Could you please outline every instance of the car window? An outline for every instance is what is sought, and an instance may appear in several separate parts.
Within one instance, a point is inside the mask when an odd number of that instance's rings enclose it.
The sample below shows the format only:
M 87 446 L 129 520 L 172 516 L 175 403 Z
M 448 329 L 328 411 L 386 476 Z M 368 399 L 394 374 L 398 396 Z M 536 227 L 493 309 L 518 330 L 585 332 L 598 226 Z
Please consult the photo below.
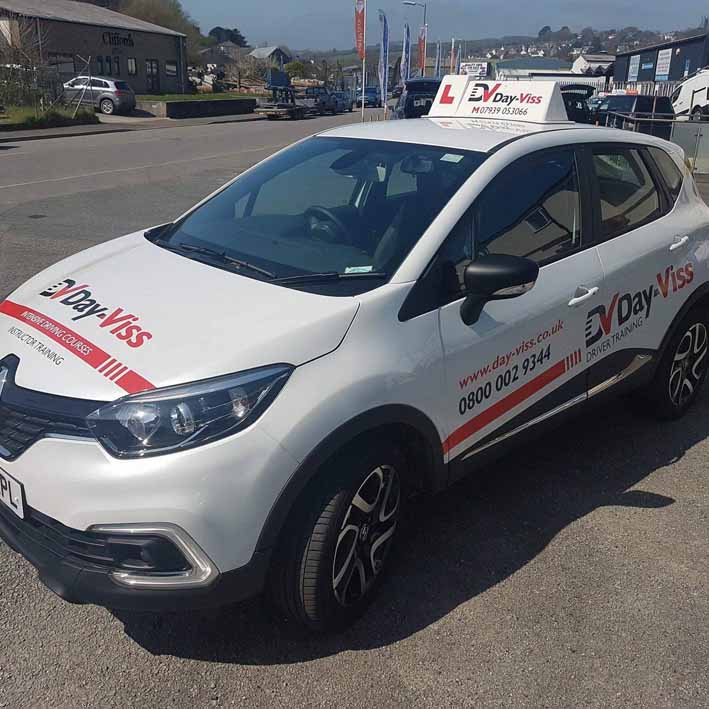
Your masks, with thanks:
M 674 203 L 677 199 L 681 191 L 683 181 L 683 177 L 682 173 L 672 158 L 662 149 L 653 147 L 649 147 L 648 149 L 662 175 Z
M 416 192 L 417 188 L 416 176 L 402 171 L 400 162 L 394 166 L 389 177 L 387 185 L 387 197 L 391 197 Z
M 198 246 L 248 262 L 283 278 L 327 272 L 356 276 L 375 272 L 387 277 L 392 275 L 434 219 L 487 156 L 481 153 L 397 142 L 360 139 L 315 137 L 300 143 L 258 165 L 179 222 L 164 238 L 171 243 Z M 396 175 L 401 187 L 411 191 L 389 193 L 387 189 Z M 369 279 L 369 289 L 387 281 Z M 241 275 L 260 277 L 246 269 Z
M 613 238 L 651 221 L 660 215 L 660 198 L 650 174 L 638 150 L 619 148 L 598 149 L 593 150 L 593 163 L 599 189 L 601 222 L 601 238 L 606 239 Z
M 581 215 L 578 174 L 574 152 L 565 149 L 549 151 L 520 160 L 509 166 L 493 180 L 477 201 L 475 212 L 475 244 L 477 256 L 488 254 L 505 254 L 525 257 L 543 264 L 559 258 L 581 246 Z
M 95 88 L 99 88 L 108 89 L 110 85 L 106 82 L 101 80 L 96 79 L 92 79 L 91 82 L 91 86 Z
M 122 91 L 131 91 L 131 89 L 130 85 L 125 82 L 121 81 L 116 81 L 115 84 L 116 89 Z
M 607 109 L 612 112 L 628 112 L 632 111 L 635 100 L 635 96 L 614 96 L 609 99 Z
M 86 85 L 87 81 L 87 77 L 79 77 L 70 82 L 70 86 L 74 88 L 82 87 Z

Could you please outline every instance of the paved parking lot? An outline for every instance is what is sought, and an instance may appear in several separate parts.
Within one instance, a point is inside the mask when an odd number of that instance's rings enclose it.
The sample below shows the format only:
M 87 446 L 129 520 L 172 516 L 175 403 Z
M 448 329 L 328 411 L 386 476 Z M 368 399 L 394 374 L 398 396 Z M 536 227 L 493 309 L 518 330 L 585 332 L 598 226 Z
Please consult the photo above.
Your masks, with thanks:
M 30 566 L 0 543 L 0 707 L 208 707 L 212 706 L 475 707 L 709 707 L 709 440 L 709 391 L 691 415 L 681 422 L 660 424 L 640 415 L 625 401 L 574 421 L 435 499 L 413 504 L 390 578 L 372 612 L 344 636 L 320 639 L 303 638 L 294 629 L 277 625 L 258 601 L 216 612 L 157 616 L 67 605 L 42 587 Z M 234 174 L 288 142 L 328 125 L 353 119 L 349 116 L 295 123 L 200 126 L 0 146 L 0 295 L 60 257 L 121 234 L 170 219 Z

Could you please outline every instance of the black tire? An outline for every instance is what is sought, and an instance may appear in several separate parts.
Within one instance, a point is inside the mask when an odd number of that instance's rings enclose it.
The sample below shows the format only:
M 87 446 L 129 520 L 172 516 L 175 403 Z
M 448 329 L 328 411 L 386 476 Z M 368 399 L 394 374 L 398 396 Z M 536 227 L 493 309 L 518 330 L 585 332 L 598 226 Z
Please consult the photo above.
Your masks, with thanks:
M 115 106 L 114 102 L 110 99 L 102 99 L 99 105 L 99 109 L 102 114 L 107 115 L 113 115 L 115 112 Z
M 696 401 L 706 377 L 709 360 L 709 327 L 707 315 L 698 308 L 694 308 L 683 320 L 672 337 L 643 398 L 651 404 L 653 414 L 663 420 L 673 420 L 682 417 Z
M 270 599 L 278 611 L 311 632 L 322 633 L 342 630 L 358 619 L 372 602 L 385 574 L 386 564 L 400 518 L 402 496 L 400 475 L 404 468 L 403 456 L 396 448 L 379 441 L 368 439 L 346 449 L 325 464 L 314 484 L 309 488 L 287 524 L 272 565 L 269 585 Z
M 694 121 L 702 121 L 703 119 L 703 112 L 701 108 L 699 107 L 695 107 L 691 114 L 690 119 Z

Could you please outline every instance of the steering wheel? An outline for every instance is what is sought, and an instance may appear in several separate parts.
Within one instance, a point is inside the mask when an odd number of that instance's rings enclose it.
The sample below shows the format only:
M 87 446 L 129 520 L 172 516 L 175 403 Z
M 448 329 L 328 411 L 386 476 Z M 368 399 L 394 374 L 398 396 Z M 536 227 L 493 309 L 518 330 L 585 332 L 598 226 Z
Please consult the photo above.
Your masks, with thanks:
M 321 222 L 316 228 L 311 228 L 312 234 L 317 238 L 328 243 L 342 243 L 351 244 L 351 239 L 349 231 L 340 218 L 327 208 L 322 206 L 310 206 L 303 215 L 307 221 L 309 217 L 314 217 Z

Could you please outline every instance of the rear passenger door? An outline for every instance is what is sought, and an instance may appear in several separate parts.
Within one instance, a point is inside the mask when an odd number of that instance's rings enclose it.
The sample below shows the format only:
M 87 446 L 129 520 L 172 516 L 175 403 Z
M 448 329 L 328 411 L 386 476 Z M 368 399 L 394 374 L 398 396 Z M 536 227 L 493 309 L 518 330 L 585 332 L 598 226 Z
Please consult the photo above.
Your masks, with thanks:
M 447 240 L 438 258 L 448 274 L 449 302 L 440 308 L 440 326 L 445 358 L 445 385 L 442 416 L 449 431 L 444 445 L 454 477 L 464 472 L 469 459 L 485 448 L 585 399 L 587 390 L 583 344 L 586 310 L 599 302 L 603 278 L 601 264 L 593 242 L 586 199 L 585 179 L 573 148 L 555 148 L 531 155 L 510 164 L 489 184 Z M 464 294 L 463 271 L 469 262 L 490 254 L 505 254 L 526 257 L 540 264 L 539 278 L 531 291 L 513 299 L 487 302 L 476 322 L 467 326 L 460 317 Z
M 624 376 L 634 373 L 656 353 L 668 328 L 684 299 L 681 294 L 693 283 L 695 273 L 691 255 L 694 234 L 685 232 L 676 214 L 671 214 L 678 191 L 671 192 L 660 175 L 658 166 L 647 149 L 640 146 L 609 144 L 588 147 L 588 171 L 594 181 L 594 228 L 600 259 L 604 269 L 606 286 L 602 301 L 588 308 L 586 313 L 585 334 L 586 356 L 591 365 L 589 387 L 592 394 Z M 682 175 L 675 174 L 675 187 L 681 186 Z M 671 164 L 666 167 L 670 176 L 673 163 L 665 153 Z

